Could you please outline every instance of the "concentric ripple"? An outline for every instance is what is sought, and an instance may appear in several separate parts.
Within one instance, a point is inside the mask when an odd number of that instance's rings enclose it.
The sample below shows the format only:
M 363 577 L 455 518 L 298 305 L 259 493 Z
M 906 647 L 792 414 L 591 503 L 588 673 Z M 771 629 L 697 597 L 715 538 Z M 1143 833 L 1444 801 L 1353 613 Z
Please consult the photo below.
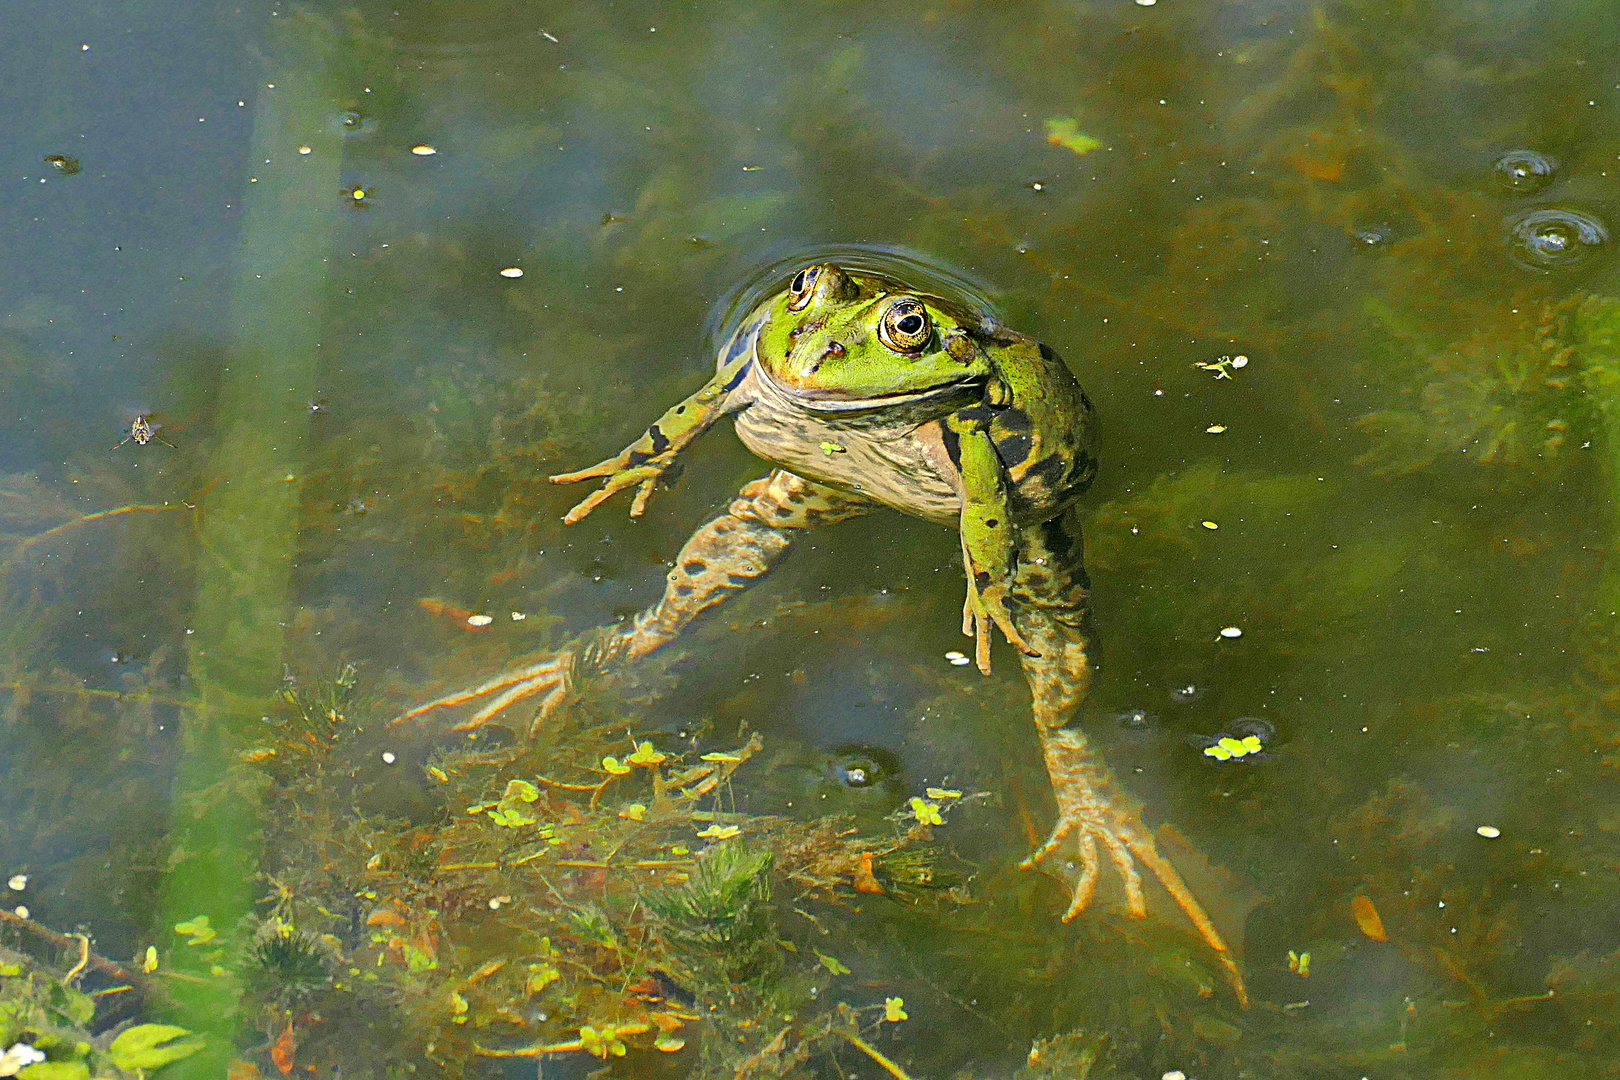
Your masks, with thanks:
M 1530 194 L 1541 191 L 1551 183 L 1561 164 L 1556 159 L 1533 150 L 1514 150 L 1500 155 L 1493 164 L 1498 183 L 1518 194 Z
M 1546 271 L 1574 268 L 1586 261 L 1610 241 L 1609 233 L 1604 223 L 1586 211 L 1564 208 L 1550 207 L 1532 211 L 1509 220 L 1510 255 L 1521 265 L 1531 269 Z

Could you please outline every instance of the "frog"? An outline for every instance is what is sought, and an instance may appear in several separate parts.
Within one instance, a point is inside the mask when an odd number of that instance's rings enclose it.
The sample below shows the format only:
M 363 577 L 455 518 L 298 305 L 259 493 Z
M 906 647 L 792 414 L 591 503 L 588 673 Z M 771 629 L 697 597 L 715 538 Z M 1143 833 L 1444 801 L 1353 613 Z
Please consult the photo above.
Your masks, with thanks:
M 1091 907 L 1106 857 L 1120 877 L 1131 915 L 1148 916 L 1141 866 L 1154 875 L 1221 963 L 1241 1002 L 1247 1000 L 1233 955 L 1216 925 L 1143 822 L 1143 805 L 1121 787 L 1076 721 L 1091 684 L 1088 633 L 1090 584 L 1083 558 L 1082 498 L 1098 472 L 1097 427 L 1093 403 L 1057 351 L 966 304 L 913 287 L 882 272 L 823 262 L 804 266 L 742 319 L 717 353 L 715 373 L 701 389 L 669 408 L 633 443 L 594 466 L 549 477 L 555 483 L 601 482 L 562 519 L 574 526 L 615 495 L 633 490 L 628 513 L 637 518 L 678 467 L 681 453 L 721 419 L 731 418 L 741 443 L 772 467 L 685 540 L 656 603 L 623 622 L 588 632 L 569 645 L 477 685 L 415 707 L 395 720 L 403 723 L 442 708 L 477 705 L 455 730 L 473 731 L 525 699 L 538 698 L 537 728 L 581 681 L 632 664 L 677 639 L 701 614 L 757 582 L 810 530 L 889 508 L 957 531 L 965 580 L 962 633 L 973 640 L 973 663 L 989 677 L 995 633 L 1010 643 L 1022 667 L 1058 820 L 1020 867 L 1051 870 L 1069 886 L 1065 923 Z M 1058 872 L 1055 854 L 1072 850 L 1071 872 Z

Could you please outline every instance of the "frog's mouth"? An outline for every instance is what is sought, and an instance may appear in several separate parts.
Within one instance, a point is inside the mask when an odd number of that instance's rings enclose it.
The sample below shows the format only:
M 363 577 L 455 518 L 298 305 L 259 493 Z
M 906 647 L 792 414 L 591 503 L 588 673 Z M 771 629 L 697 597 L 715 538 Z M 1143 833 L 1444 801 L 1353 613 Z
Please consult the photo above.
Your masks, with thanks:
M 904 391 L 887 394 L 852 396 L 846 392 L 822 387 L 796 387 L 785 385 L 772 377 L 763 364 L 755 364 L 758 377 L 775 392 L 815 412 L 836 413 L 849 413 L 889 409 L 899 406 L 962 395 L 962 391 L 984 386 L 984 376 L 977 376 L 917 391 Z

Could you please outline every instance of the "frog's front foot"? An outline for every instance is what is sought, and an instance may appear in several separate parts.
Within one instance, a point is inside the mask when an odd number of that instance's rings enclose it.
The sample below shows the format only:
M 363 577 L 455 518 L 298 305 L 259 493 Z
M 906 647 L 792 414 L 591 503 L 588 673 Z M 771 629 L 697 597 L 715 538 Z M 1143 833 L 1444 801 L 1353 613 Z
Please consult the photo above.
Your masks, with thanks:
M 644 513 L 661 477 L 670 469 L 675 457 L 673 450 L 667 450 L 655 456 L 635 453 L 633 448 L 586 469 L 550 476 L 550 482 L 558 484 L 568 484 L 594 479 L 603 479 L 602 486 L 570 510 L 563 519 L 565 524 L 576 524 L 599 505 L 619 492 L 632 487 L 638 488 L 630 510 L 630 517 L 639 517 Z
M 1038 657 L 1039 653 L 1029 645 L 1014 623 L 1008 601 L 1010 590 L 1003 584 L 992 584 L 980 589 L 974 581 L 970 564 L 966 599 L 964 604 L 962 633 L 975 640 L 975 661 L 978 669 L 985 677 L 992 674 L 990 655 L 992 627 L 1000 629 L 1010 644 L 1027 656 Z
M 1163 885 L 1221 963 L 1240 1003 L 1246 1008 L 1248 1001 L 1242 978 L 1221 934 L 1173 865 L 1160 853 L 1152 834 L 1142 822 L 1140 805 L 1116 787 L 1106 767 L 1091 753 L 1083 734 L 1073 728 L 1042 731 L 1043 749 L 1059 816 L 1048 839 L 1019 865 L 1026 870 L 1036 868 L 1071 837 L 1077 842 L 1080 873 L 1062 921 L 1069 922 L 1086 910 L 1094 896 L 1101 869 L 1101 853 L 1105 853 L 1122 878 L 1129 910 L 1138 918 L 1146 917 L 1147 906 L 1138 863 L 1146 866 Z
M 530 664 L 512 669 L 478 686 L 451 694 L 415 707 L 395 718 L 392 724 L 400 724 L 441 708 L 449 708 L 473 702 L 483 702 L 476 712 L 454 725 L 454 731 L 475 731 L 518 702 L 537 696 L 541 698 L 539 710 L 530 731 L 545 721 L 565 699 L 574 682 L 578 651 L 570 647 Z

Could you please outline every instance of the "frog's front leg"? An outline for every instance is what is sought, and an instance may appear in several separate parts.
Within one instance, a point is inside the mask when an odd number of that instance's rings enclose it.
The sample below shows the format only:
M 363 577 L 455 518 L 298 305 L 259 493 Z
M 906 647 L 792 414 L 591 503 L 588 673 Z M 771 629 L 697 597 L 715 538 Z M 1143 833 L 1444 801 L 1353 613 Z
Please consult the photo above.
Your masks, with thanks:
M 967 596 L 964 608 L 963 634 L 974 638 L 977 668 L 985 675 L 990 675 L 990 626 L 995 625 L 1015 647 L 1026 654 L 1033 651 L 1013 620 L 1010 605 L 1013 581 L 1016 530 L 1010 518 L 1007 491 L 1001 463 L 986 423 L 975 416 L 976 410 L 963 410 L 944 421 L 949 452 L 961 475 L 962 507 L 959 528 L 967 580 Z
M 616 455 L 582 470 L 550 476 L 551 483 L 563 484 L 604 477 L 604 485 L 570 510 L 563 519 L 565 524 L 576 524 L 614 494 L 634 486 L 640 486 L 630 508 L 630 517 L 642 516 L 661 476 L 670 468 L 679 453 L 719 419 L 739 406 L 733 393 L 745 375 L 751 360 L 751 350 L 726 363 L 702 389 L 666 411 L 641 437 Z
M 869 512 L 874 504 L 780 470 L 746 485 L 724 513 L 696 530 L 681 549 L 659 602 L 624 623 L 592 630 L 555 652 L 474 687 L 413 708 L 393 721 L 399 723 L 445 707 L 480 702 L 478 710 L 455 726 L 455 730 L 475 730 L 521 700 L 540 697 L 539 723 L 564 700 L 577 681 L 630 663 L 675 640 L 698 615 L 752 584 L 786 553 L 793 538 L 804 530 Z
M 1074 508 L 1062 517 L 1022 530 L 1013 592 L 1019 626 L 1033 648 L 1022 660 L 1058 816 L 1048 839 L 1020 865 L 1034 869 L 1071 839 L 1077 848 L 1079 871 L 1063 921 L 1070 921 L 1086 910 L 1094 896 L 1104 854 L 1122 877 L 1130 912 L 1144 918 L 1148 909 L 1138 865 L 1145 866 L 1166 889 L 1221 963 L 1240 1002 L 1247 1007 L 1247 994 L 1239 971 L 1221 934 L 1173 865 L 1159 851 L 1153 835 L 1142 820 L 1142 804 L 1120 787 L 1081 729 L 1068 726 L 1089 691 L 1090 671 L 1084 632 L 1089 586 L 1084 569 L 1079 510 Z

